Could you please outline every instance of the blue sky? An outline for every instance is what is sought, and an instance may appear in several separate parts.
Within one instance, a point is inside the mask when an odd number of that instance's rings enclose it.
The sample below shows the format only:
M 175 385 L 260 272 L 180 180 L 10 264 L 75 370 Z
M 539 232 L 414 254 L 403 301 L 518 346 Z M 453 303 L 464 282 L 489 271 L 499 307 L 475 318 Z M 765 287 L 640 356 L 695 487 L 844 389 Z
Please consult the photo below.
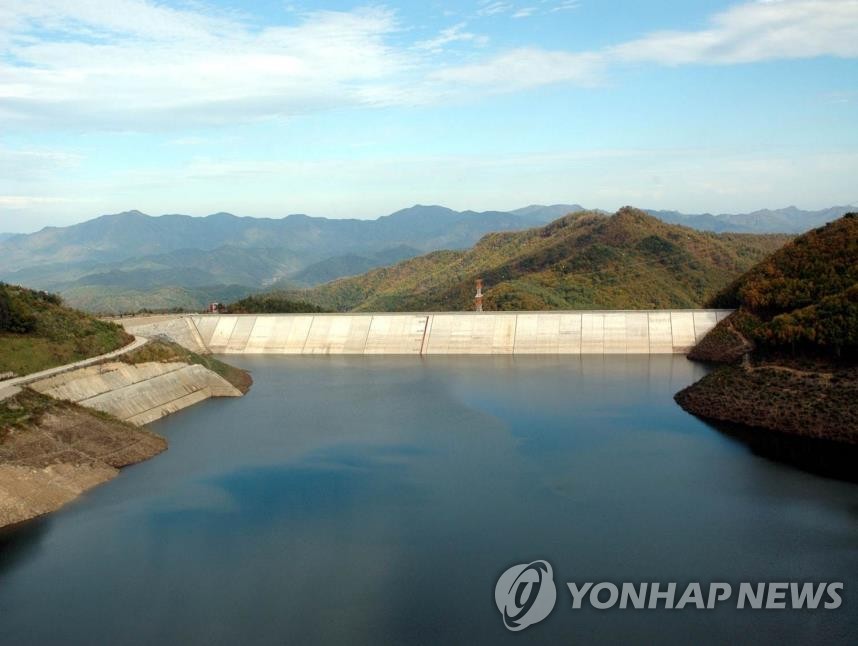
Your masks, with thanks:
M 756 0 L 732 3 L 711 1 L 479 0 L 375 3 L 201 0 L 174 3 L 139 0 L 4 0 L 0 5 L 0 231 L 30 231 L 124 210 L 201 215 L 223 210 L 242 215 L 277 217 L 297 212 L 334 217 L 376 217 L 415 203 L 437 203 L 460 209 L 511 209 L 531 203 L 574 202 L 610 210 L 624 204 L 698 212 L 735 212 L 793 204 L 810 209 L 858 201 L 858 0 Z

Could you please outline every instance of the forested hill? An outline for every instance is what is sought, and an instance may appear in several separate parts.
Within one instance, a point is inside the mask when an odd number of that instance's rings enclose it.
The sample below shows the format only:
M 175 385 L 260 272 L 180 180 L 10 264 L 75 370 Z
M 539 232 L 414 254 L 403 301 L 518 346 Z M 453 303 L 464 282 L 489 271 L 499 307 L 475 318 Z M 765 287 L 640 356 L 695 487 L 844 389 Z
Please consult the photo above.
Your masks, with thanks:
M 800 236 L 740 277 L 711 299 L 711 306 L 739 309 L 719 326 L 693 356 L 715 360 L 733 360 L 738 357 L 724 355 L 725 347 L 718 347 L 716 340 L 732 340 L 733 355 L 744 354 L 743 346 L 760 345 L 762 350 L 802 350 L 836 354 L 858 352 L 858 214 L 850 213 L 831 223 Z
M 812 438 L 820 438 L 853 446 L 853 450 L 837 449 L 837 459 L 815 465 L 826 473 L 855 480 L 854 447 L 858 446 L 858 316 L 858 214 L 852 213 L 795 239 L 728 286 L 711 300 L 711 305 L 738 309 L 717 324 L 692 351 L 688 357 L 724 364 L 675 396 L 686 411 L 708 418 Z M 806 447 L 801 451 L 792 451 L 789 460 L 813 456 L 813 452 Z
M 486 310 L 519 310 L 593 308 L 651 308 L 700 306 L 736 277 L 791 239 L 787 235 L 715 234 L 667 224 L 635 208 L 625 207 L 612 216 L 590 211 L 567 215 L 545 226 L 518 232 L 500 232 L 486 235 L 470 250 L 434 252 L 351 278 L 337 280 L 308 290 L 289 292 L 290 296 L 336 311 L 471 310 L 475 278 L 483 278 Z
M 119 348 L 134 340 L 120 326 L 96 318 L 63 305 L 61 299 L 56 295 L 0 283 L 0 373 L 13 372 L 21 375 L 105 353 Z

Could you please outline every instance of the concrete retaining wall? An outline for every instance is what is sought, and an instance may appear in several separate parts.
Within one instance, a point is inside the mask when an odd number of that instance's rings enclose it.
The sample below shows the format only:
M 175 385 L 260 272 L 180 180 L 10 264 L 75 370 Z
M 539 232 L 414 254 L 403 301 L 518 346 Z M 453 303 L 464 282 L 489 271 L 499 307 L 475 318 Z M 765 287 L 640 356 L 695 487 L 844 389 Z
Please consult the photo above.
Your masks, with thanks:
M 310 314 L 282 315 L 188 315 L 172 319 L 161 317 L 156 321 L 129 319 L 121 322 L 134 334 L 165 334 L 191 350 L 228 354 L 612 354 L 686 353 L 720 320 L 729 314 L 730 310 L 663 310 L 659 311 L 598 311 L 447 313 Z
M 58 399 L 72 401 L 82 406 L 106 412 L 120 419 L 136 425 L 143 425 L 210 397 L 225 396 L 241 396 L 240 392 L 223 378 L 203 366 L 180 363 L 145 363 L 134 365 L 118 362 L 110 362 L 67 372 L 31 383 L 30 387 L 39 392 Z

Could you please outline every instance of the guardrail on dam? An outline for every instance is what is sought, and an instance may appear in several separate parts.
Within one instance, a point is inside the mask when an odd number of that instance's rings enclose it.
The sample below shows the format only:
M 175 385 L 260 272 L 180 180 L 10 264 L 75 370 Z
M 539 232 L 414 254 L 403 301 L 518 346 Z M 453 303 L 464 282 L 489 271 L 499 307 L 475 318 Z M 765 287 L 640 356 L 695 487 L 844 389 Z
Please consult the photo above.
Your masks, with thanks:
M 165 335 L 193 351 L 232 354 L 410 354 L 414 355 L 477 354 L 645 354 L 686 353 L 719 321 L 729 314 L 730 310 L 640 310 L 636 311 L 594 311 L 330 314 L 254 315 L 187 315 L 133 318 L 119 321 L 132 333 L 144 336 Z

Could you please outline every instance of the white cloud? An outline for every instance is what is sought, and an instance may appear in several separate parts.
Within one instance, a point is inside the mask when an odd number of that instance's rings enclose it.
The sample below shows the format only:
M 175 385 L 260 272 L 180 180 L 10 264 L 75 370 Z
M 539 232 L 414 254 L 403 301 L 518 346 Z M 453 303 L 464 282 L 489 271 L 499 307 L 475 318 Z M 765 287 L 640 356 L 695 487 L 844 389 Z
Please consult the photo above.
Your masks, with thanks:
M 538 8 L 530 6 L 532 7 L 524 7 L 515 11 L 512 15 L 513 18 L 524 18 L 529 17 L 535 14 Z
M 234 16 L 209 16 L 196 11 L 178 11 L 140 0 L 114 0 L 107 11 L 102 3 L 89 0 L 32 3 L 27 0 L 4 0 L 0 15 L 0 57 L 0 109 L 0 118 L 8 124 L 15 121 L 143 129 L 175 125 L 207 124 L 286 115 L 365 101 L 373 82 L 394 79 L 412 65 L 406 50 L 391 48 L 384 40 L 399 28 L 392 12 L 378 7 L 345 12 L 321 11 L 307 14 L 299 25 L 253 29 Z M 49 29 L 54 37 L 43 35 Z
M 490 16 L 511 11 L 515 7 L 512 3 L 503 1 L 491 0 L 481 0 L 480 7 L 477 12 L 480 16 Z
M 820 56 L 853 57 L 858 56 L 858 0 L 761 0 L 736 6 L 714 16 L 710 28 L 697 31 L 672 31 L 658 32 L 609 49 L 607 55 L 622 61 L 649 62 L 671 65 L 695 63 L 710 64 L 726 64 L 745 63 L 777 59 L 807 58 Z
M 489 60 L 473 64 L 445 68 L 432 73 L 430 78 L 438 82 L 471 86 L 480 86 L 497 91 L 515 91 L 531 87 L 561 82 L 571 82 L 584 85 L 592 84 L 597 81 L 601 67 L 601 59 L 597 54 L 583 53 L 579 54 L 560 51 L 548 51 L 536 48 L 519 48 L 501 54 Z
M 538 13 L 547 14 L 575 9 L 580 6 L 580 0 L 562 0 L 556 4 L 551 3 L 550 0 L 541 0 L 540 6 L 532 5 L 518 7 L 515 3 L 503 0 L 480 0 L 476 15 L 484 17 L 502 14 L 507 14 L 511 17 L 517 19 L 529 17 Z
M 481 47 L 488 43 L 488 37 L 481 35 L 465 31 L 466 23 L 459 23 L 448 28 L 443 29 L 436 37 L 415 43 L 415 48 L 435 52 L 439 52 L 443 50 L 446 45 L 457 42 L 469 42 Z
M 502 0 L 480 0 L 476 15 L 485 17 L 488 16 L 493 16 L 501 14 L 508 14 L 513 18 L 523 18 L 531 16 L 537 13 L 538 9 L 536 6 L 531 6 L 517 7 L 515 3 Z
M 102 37 L 109 34 L 131 36 L 140 38 L 204 40 L 216 35 L 228 35 L 236 24 L 236 20 L 226 15 L 211 15 L 198 12 L 177 10 L 154 3 L 138 0 L 112 0 L 108 8 L 100 0 L 42 0 L 35 2 L 24 0 L 4 0 L 0 13 L 0 30 L 8 34 L 20 35 L 34 25 L 38 25 L 39 29 L 69 36 Z
M 580 0 L 564 0 L 559 3 L 551 8 L 550 12 L 554 13 L 563 11 L 567 11 L 579 8 L 580 4 Z
M 488 45 L 487 38 L 459 23 L 441 31 L 436 37 L 410 44 L 403 42 L 406 31 L 392 11 L 382 7 L 302 13 L 295 24 L 258 27 L 246 16 L 216 11 L 196 1 L 176 10 L 149 0 L 114 0 L 106 6 L 101 0 L 0 0 L 0 128 L 51 127 L 84 130 L 175 130 L 283 117 L 342 107 L 428 104 L 456 96 L 515 91 L 550 83 L 599 84 L 612 67 L 625 64 L 734 64 L 768 60 L 825 56 L 858 57 L 858 0 L 755 0 L 714 15 L 704 29 L 655 32 L 630 41 L 592 51 L 548 50 L 537 46 L 495 50 L 479 59 L 471 52 L 465 64 L 451 65 L 444 49 L 453 44 L 475 48 Z M 478 10 L 485 15 L 506 14 L 522 16 L 531 8 L 496 0 L 484 0 Z M 576 8 L 577 2 L 569 0 L 543 6 L 558 10 Z
M 536 48 L 524 48 L 499 53 L 481 62 L 443 68 L 432 73 L 431 78 L 449 83 L 472 84 L 500 92 L 513 91 L 540 85 L 563 82 L 591 85 L 598 83 L 601 75 L 612 66 L 631 63 L 652 63 L 664 65 L 699 64 L 736 64 L 781 59 L 806 58 L 823 56 L 858 57 L 858 0 L 758 0 L 736 6 L 712 17 L 710 28 L 701 30 L 659 32 L 600 50 L 579 52 L 553 51 Z

